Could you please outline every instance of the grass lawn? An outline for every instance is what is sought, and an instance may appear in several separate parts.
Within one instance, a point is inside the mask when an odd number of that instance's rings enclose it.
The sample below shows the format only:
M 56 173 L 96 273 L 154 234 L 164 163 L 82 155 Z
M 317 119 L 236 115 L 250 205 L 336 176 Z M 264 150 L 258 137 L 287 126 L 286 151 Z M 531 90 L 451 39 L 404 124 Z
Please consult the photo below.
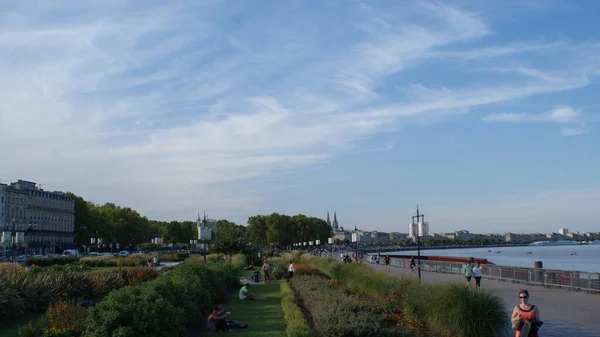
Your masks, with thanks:
M 266 285 L 261 284 L 257 285 L 251 285 L 249 291 L 260 297 L 269 297 L 265 300 L 250 301 L 248 300 L 238 300 L 237 291 L 232 299 L 231 297 L 225 305 L 226 310 L 232 312 L 231 319 L 243 322 L 248 322 L 249 326 L 245 329 L 234 329 L 235 336 L 286 337 L 285 333 L 286 325 L 281 304 L 280 283 L 274 282 Z M 220 335 L 214 332 L 204 334 L 208 336 Z

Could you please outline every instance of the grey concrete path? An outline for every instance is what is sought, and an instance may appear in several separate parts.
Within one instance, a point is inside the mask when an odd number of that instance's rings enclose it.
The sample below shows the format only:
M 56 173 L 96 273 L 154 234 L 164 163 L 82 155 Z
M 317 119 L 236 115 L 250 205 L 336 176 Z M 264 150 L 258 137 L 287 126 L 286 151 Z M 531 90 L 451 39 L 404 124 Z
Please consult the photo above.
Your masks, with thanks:
M 531 286 L 487 279 L 482 279 L 482 287 L 502 298 L 506 302 L 507 315 L 519 303 L 518 292 L 522 289 L 527 289 L 530 294 L 530 302 L 538 307 L 544 324 L 540 330 L 540 336 L 547 337 L 562 337 L 567 336 L 590 337 L 600 337 L 600 296 L 568 291 L 561 289 L 548 289 L 541 287 Z M 464 284 L 464 279 L 461 275 L 426 272 L 421 271 L 422 281 L 434 283 L 455 283 Z M 405 276 L 417 278 L 417 273 L 405 268 L 391 267 L 390 274 L 397 276 Z M 383 265 L 370 264 L 372 268 L 377 271 L 385 272 Z

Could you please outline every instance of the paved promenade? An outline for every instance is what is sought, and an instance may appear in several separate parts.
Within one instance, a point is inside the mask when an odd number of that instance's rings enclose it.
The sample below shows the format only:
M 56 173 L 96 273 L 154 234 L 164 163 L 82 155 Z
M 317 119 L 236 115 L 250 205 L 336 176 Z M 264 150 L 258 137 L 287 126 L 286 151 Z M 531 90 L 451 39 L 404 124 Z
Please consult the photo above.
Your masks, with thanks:
M 519 303 L 518 292 L 524 288 L 530 292 L 530 302 L 539 307 L 541 319 L 545 322 L 540 331 L 540 336 L 547 337 L 562 337 L 567 336 L 590 337 L 600 337 L 600 296 L 569 291 L 561 289 L 546 289 L 542 287 L 538 287 L 486 279 L 482 279 L 482 288 L 490 291 L 502 298 L 505 302 L 507 311 L 511 313 L 515 305 Z M 440 283 L 459 283 L 464 284 L 464 279 L 461 275 L 429 272 L 421 272 L 423 282 Z M 417 273 L 405 268 L 391 267 L 390 274 L 400 276 L 407 276 L 417 278 Z M 371 267 L 375 270 L 384 272 L 384 266 L 372 264 Z

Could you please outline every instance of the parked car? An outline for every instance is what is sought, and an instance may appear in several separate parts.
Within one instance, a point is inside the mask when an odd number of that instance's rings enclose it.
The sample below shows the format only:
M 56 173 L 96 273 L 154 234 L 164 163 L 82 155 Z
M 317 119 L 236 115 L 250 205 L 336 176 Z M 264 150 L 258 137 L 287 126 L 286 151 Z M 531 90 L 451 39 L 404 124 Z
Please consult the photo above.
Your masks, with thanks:
M 118 256 L 121 257 L 126 257 L 130 255 L 131 254 L 127 251 L 122 251 L 118 253 Z

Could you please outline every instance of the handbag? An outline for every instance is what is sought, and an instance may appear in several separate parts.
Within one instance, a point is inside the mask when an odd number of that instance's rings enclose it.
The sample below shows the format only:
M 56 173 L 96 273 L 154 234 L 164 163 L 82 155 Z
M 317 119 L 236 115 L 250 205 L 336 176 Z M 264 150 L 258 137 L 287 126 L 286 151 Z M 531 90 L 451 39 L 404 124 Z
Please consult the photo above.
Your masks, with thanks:
M 518 322 L 512 324 L 512 329 L 515 331 L 521 331 L 522 327 L 523 329 L 524 323 L 524 322 L 519 320 Z

